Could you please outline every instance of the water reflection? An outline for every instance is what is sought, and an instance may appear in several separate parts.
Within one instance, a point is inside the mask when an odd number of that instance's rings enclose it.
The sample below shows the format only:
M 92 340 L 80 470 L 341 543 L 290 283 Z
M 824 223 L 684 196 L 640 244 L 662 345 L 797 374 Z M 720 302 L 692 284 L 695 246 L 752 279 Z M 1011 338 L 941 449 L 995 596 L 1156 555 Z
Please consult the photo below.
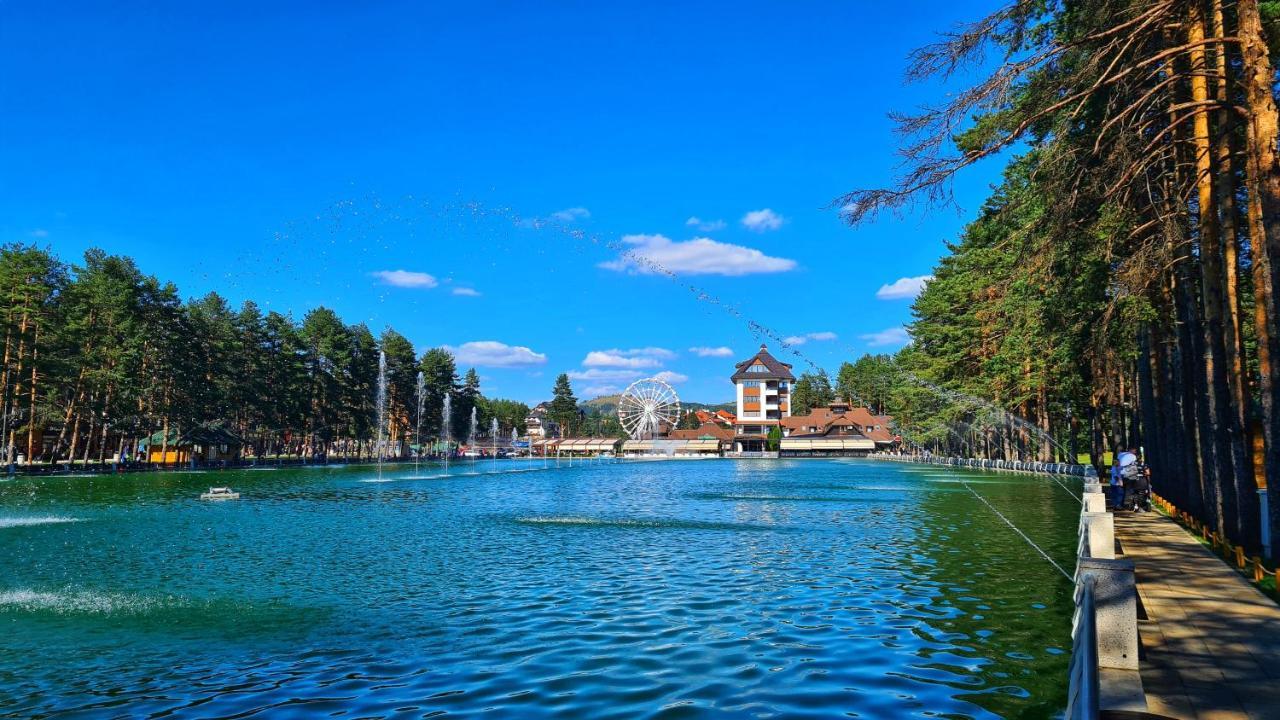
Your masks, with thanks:
M 424 479 L 369 484 L 367 466 L 216 473 L 216 478 L 244 493 L 241 501 L 213 504 L 195 499 L 210 479 L 182 474 L 18 480 L 0 488 L 0 598 L 1 640 L 0 694 L 13 698 L 0 712 L 13 718 L 77 709 L 135 716 L 161 712 L 210 717 L 329 713 L 366 717 L 423 716 L 431 713 L 627 717 L 678 714 L 899 717 L 1049 717 L 1064 705 L 1071 586 L 961 486 L 940 482 L 957 476 L 898 464 L 837 461 L 725 462 L 585 465 L 546 471 Z M 1063 563 L 1073 556 L 1078 504 L 1050 483 L 1021 476 L 968 474 L 978 492 Z

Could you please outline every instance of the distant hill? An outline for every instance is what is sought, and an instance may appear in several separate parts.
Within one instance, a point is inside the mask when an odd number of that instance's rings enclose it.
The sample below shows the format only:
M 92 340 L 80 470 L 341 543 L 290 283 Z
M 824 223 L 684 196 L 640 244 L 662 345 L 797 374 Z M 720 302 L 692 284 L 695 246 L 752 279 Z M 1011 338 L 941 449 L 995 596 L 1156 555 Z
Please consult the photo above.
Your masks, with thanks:
M 598 410 L 605 414 L 615 413 L 621 396 L 616 394 L 598 397 L 584 402 L 580 405 L 589 411 Z M 687 402 L 681 399 L 681 409 L 686 411 L 691 410 L 707 410 L 711 411 L 722 410 L 734 412 L 736 408 L 736 402 L 711 403 Z

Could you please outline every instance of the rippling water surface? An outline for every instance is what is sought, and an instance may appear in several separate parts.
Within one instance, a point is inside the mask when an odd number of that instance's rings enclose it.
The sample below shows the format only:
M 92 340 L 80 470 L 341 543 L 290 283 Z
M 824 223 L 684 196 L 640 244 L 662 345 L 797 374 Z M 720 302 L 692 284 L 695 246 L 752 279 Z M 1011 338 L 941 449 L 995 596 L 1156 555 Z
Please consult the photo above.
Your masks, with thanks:
M 372 483 L 372 467 L 351 467 L 10 480 L 0 490 L 0 717 L 426 717 L 438 715 L 516 717 L 1051 717 L 1065 704 L 1071 585 L 969 492 L 978 491 L 1065 566 L 1073 558 L 1079 503 L 1052 480 L 865 461 L 680 461 L 542 468 L 536 463 L 463 466 L 461 475 Z M 243 499 L 216 503 L 197 499 L 208 484 L 233 485 Z

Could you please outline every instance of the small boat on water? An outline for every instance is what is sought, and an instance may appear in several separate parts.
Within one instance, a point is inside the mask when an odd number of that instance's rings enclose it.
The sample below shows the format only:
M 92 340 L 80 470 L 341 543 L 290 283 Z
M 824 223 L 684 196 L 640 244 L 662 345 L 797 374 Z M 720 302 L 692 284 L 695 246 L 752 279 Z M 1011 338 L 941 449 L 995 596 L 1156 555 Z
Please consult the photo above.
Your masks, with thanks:
M 209 491 L 201 494 L 199 499 L 206 500 L 235 500 L 240 498 L 240 494 L 227 487 L 211 487 Z

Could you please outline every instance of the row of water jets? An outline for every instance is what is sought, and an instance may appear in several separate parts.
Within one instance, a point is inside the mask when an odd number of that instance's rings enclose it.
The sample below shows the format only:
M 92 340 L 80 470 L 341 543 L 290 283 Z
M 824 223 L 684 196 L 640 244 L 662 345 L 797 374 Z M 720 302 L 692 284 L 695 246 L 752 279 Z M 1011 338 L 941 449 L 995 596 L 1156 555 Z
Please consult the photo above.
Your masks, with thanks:
M 377 433 L 375 449 L 377 456 L 377 479 L 382 480 L 387 440 L 387 363 L 386 353 L 380 351 L 376 399 Z M 414 455 L 415 475 L 419 472 L 423 447 L 421 443 L 423 417 L 425 410 L 425 380 L 423 372 L 419 372 L 416 379 L 416 406 L 414 439 L 419 443 Z M 440 438 L 445 446 L 443 457 L 444 474 L 448 476 L 451 435 L 450 431 L 452 418 L 451 396 L 446 392 L 442 399 L 441 428 Z M 494 468 L 497 462 L 497 438 L 500 431 L 498 420 L 495 416 L 490 423 L 491 455 Z M 478 427 L 477 408 L 472 406 L 465 445 L 472 446 Z M 518 438 L 516 429 L 511 429 L 511 442 L 513 447 Z

